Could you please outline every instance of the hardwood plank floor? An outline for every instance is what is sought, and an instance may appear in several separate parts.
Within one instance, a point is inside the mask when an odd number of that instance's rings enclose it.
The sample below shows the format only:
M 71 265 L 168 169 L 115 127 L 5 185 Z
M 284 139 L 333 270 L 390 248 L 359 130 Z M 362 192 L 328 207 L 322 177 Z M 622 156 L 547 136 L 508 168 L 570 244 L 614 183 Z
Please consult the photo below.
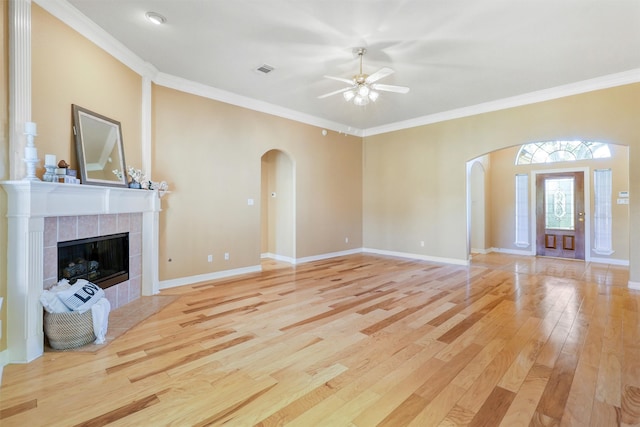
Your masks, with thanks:
M 599 426 L 640 424 L 640 292 L 627 289 L 628 271 L 623 267 L 550 259 L 492 254 L 475 256 L 468 267 L 362 254 L 290 266 L 267 260 L 263 272 L 163 291 L 163 295 L 175 295 L 175 301 L 96 351 L 50 352 L 29 364 L 5 366 L 0 396 L 0 424 L 4 426 L 206 426 L 210 425 L 259 426 L 291 425 L 304 426 L 507 426 L 528 425 Z

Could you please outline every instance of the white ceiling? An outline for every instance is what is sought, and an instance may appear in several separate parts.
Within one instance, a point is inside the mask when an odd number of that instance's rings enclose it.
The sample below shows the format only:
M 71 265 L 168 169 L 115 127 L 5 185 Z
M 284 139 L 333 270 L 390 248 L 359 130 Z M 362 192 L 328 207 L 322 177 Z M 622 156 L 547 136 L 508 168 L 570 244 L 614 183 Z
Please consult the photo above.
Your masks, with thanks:
M 620 73 L 640 71 L 640 0 L 357 0 L 67 0 L 76 8 L 145 61 L 149 62 L 162 73 L 361 130 L 382 127 L 404 121 Z M 352 51 L 357 46 L 367 47 L 363 71 L 370 74 L 382 67 L 391 67 L 396 72 L 378 82 L 411 87 L 409 94 L 382 93 L 377 102 L 364 107 L 346 103 L 340 94 L 320 100 L 319 95 L 342 88 L 342 83 L 322 77 L 328 75 L 349 78 L 358 71 L 358 60 Z M 167 17 L 166 24 L 159 26 L 149 23 L 144 16 L 146 11 L 155 11 Z M 254 70 L 264 63 L 276 68 L 266 76 Z

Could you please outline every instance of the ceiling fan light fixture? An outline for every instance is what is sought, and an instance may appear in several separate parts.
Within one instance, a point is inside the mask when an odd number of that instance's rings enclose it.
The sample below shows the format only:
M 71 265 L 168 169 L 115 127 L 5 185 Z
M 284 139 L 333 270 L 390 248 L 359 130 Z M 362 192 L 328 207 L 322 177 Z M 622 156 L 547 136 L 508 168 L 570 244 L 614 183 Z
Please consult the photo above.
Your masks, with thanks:
M 366 48 L 356 48 L 353 53 L 359 56 L 359 73 L 354 75 L 349 79 L 325 75 L 326 78 L 339 81 L 348 84 L 348 87 L 330 92 L 317 97 L 320 99 L 340 93 L 341 92 L 346 102 L 352 102 L 358 106 L 365 106 L 372 102 L 376 102 L 380 95 L 380 91 L 394 92 L 399 93 L 407 93 L 410 89 L 407 87 L 383 84 L 375 83 L 379 80 L 395 72 L 390 68 L 384 67 L 370 75 L 363 73 L 362 62 L 363 56 L 366 52 Z
M 156 12 L 155 12 L 150 11 L 145 14 L 146 19 L 153 23 L 157 25 L 161 25 L 165 23 L 166 23 L 167 19 L 162 15 Z
M 360 106 L 364 106 L 368 104 L 369 103 L 369 99 L 368 97 L 364 97 L 358 94 L 358 95 L 355 96 L 353 100 L 354 104 Z

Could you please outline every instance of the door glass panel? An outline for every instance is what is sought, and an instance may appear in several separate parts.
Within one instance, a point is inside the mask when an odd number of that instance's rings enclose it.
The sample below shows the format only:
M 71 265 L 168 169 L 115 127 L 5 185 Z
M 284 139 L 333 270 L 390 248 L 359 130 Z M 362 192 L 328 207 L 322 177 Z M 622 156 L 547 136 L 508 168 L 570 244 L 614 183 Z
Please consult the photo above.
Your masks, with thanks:
M 548 229 L 575 230 L 574 217 L 574 178 L 549 178 L 545 180 L 545 227 Z

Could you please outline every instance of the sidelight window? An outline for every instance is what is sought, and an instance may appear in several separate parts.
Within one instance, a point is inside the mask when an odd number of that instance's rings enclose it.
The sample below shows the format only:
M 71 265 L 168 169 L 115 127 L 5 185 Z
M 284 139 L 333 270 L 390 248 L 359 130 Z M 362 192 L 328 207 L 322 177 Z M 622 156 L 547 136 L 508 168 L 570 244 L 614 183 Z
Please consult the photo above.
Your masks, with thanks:
M 595 197 L 594 204 L 595 209 L 594 218 L 594 252 L 601 255 L 609 255 L 613 253 L 612 246 L 612 173 L 611 169 L 598 169 L 594 171 L 594 193 Z
M 530 243 L 529 224 L 529 214 L 528 175 L 524 174 L 518 174 L 515 178 L 515 196 L 516 204 L 515 223 L 516 227 L 515 234 L 515 245 L 519 247 L 528 247 Z

